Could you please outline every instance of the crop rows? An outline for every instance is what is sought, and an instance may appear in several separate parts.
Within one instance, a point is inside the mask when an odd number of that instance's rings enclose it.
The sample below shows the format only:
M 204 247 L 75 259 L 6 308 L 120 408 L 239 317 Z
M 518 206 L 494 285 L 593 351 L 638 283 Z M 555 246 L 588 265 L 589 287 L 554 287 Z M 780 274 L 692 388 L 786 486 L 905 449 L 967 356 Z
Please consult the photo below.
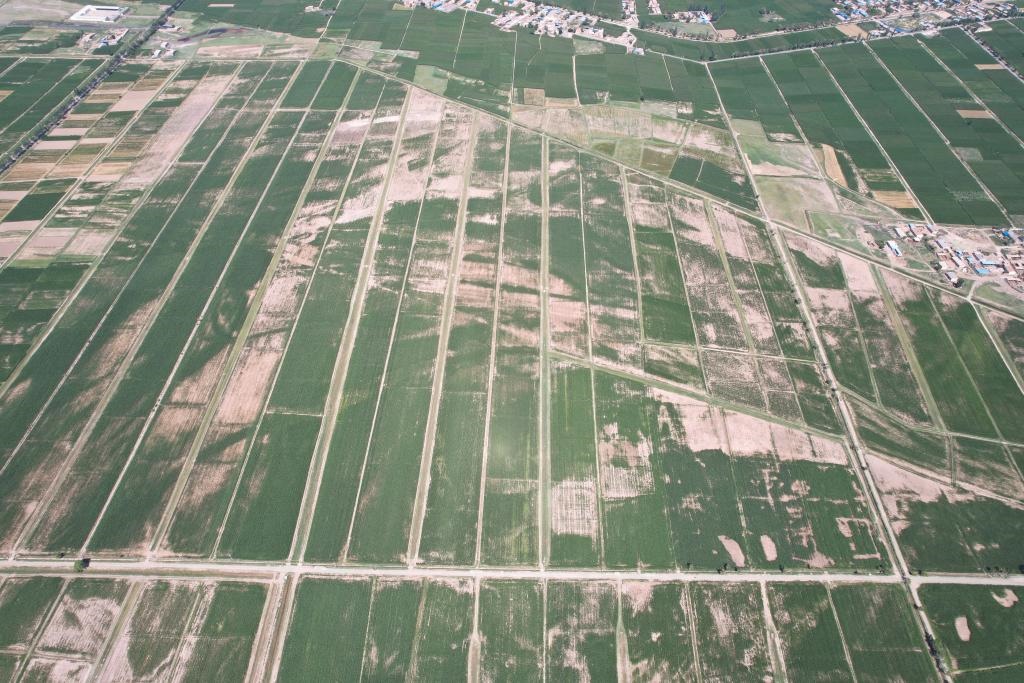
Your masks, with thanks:
M 545 677 L 554 680 L 615 680 L 619 671 L 639 680 L 694 677 L 758 680 L 785 672 L 794 677 L 821 673 L 847 679 L 852 671 L 881 678 L 934 679 L 934 670 L 905 599 L 896 585 L 875 587 L 641 582 L 494 580 L 427 579 L 420 581 L 385 579 L 334 580 L 307 576 L 299 582 L 277 673 L 281 680 L 331 676 L 343 671 L 365 678 L 408 676 L 423 678 L 502 680 Z

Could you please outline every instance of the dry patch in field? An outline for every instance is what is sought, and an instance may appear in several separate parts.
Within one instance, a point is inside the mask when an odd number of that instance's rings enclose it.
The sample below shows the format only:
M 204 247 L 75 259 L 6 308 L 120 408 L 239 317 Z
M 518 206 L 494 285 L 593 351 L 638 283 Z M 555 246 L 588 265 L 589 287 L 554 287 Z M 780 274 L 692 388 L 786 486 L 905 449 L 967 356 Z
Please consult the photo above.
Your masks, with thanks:
M 41 140 L 36 143 L 36 150 L 66 150 L 74 148 L 77 143 L 75 140 Z
M 597 494 L 595 482 L 567 480 L 556 483 L 551 490 L 551 530 L 553 534 L 582 536 L 592 538 L 597 538 Z
M 957 109 L 958 114 L 965 119 L 993 119 L 994 117 L 991 111 L 986 110 L 968 109 Z
M 968 642 L 971 638 L 971 631 L 966 616 L 958 616 L 955 620 L 955 627 L 958 637 L 961 641 Z
M 1005 588 L 1002 594 L 991 593 L 994 600 L 1004 608 L 1010 608 L 1019 601 L 1017 594 L 1010 588 Z
M 152 90 L 132 90 L 122 95 L 109 109 L 110 112 L 132 112 L 141 110 L 152 98 L 158 91 L 154 89 Z
M 773 450 L 771 430 L 768 422 L 743 413 L 725 412 L 725 421 L 731 455 L 739 457 L 748 457 L 770 455 Z
M 102 642 L 107 630 L 114 619 L 120 608 L 118 601 L 110 598 L 92 597 L 77 599 L 69 595 L 65 595 L 42 635 L 38 646 L 40 650 L 64 653 L 86 654 L 94 654 Z
M 852 38 L 867 38 L 870 34 L 858 25 L 853 23 L 845 23 L 837 25 L 838 30 L 843 33 L 843 34 Z
M 56 165 L 56 161 L 35 161 L 24 159 L 20 162 L 15 164 L 4 178 L 8 181 L 17 181 L 38 180 L 43 178 Z
M 760 543 L 766 562 L 774 562 L 777 558 L 777 551 L 776 546 L 773 540 L 770 536 L 763 534 L 760 537 Z
M 741 568 L 745 566 L 745 557 L 741 547 L 737 541 L 725 536 L 719 535 L 718 539 L 725 549 L 729 556 L 731 561 L 736 567 Z
M 867 458 L 869 467 L 882 495 L 883 504 L 893 524 L 894 531 L 898 534 L 910 526 L 910 522 L 907 516 L 908 509 L 911 504 L 936 502 L 944 498 L 952 502 L 973 500 L 974 496 L 923 476 L 900 468 L 894 464 L 877 456 L 869 455 Z
M 221 58 L 228 59 L 252 59 L 260 57 L 264 49 L 264 45 L 254 44 L 247 45 L 207 45 L 199 48 L 196 53 L 199 57 Z
M 23 251 L 23 257 L 28 259 L 53 257 L 57 254 L 72 240 L 76 233 L 76 228 L 48 228 L 42 230 L 30 239 L 26 244 Z
M 199 125 L 209 114 L 225 89 L 232 80 L 232 76 L 215 76 L 204 78 L 174 110 L 157 133 L 144 154 L 138 159 L 131 176 L 122 182 L 125 187 L 144 188 L 154 183 L 181 151 Z M 94 173 L 105 179 L 116 174 L 115 169 L 101 169 L 108 164 L 102 164 Z
M 895 190 L 897 191 L 872 191 L 872 196 L 878 201 L 891 208 L 897 209 L 904 208 L 916 208 L 917 204 L 908 192 Z
M 81 137 L 88 133 L 89 128 L 81 127 L 71 127 L 61 126 L 52 130 L 47 137 Z
M 849 186 L 848 185 L 839 162 L 835 149 L 831 146 L 823 143 L 821 146 L 825 171 L 829 178 L 835 182 L 845 187 Z
M 603 426 L 599 435 L 598 453 L 601 466 L 601 479 L 602 497 L 606 500 L 631 498 L 650 493 L 654 490 L 653 476 L 650 459 L 652 448 L 650 437 L 644 434 L 624 435 L 619 433 L 618 423 L 610 423 Z

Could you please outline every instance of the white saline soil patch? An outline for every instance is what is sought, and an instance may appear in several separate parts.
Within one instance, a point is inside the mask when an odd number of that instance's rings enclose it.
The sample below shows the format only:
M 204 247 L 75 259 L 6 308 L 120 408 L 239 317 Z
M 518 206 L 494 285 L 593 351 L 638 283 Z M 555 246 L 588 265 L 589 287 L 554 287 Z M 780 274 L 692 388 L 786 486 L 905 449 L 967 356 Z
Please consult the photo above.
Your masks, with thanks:
M 955 626 L 958 637 L 961 641 L 966 642 L 971 639 L 971 630 L 969 626 L 967 618 L 964 616 L 958 616 L 955 620 Z
M 725 412 L 725 420 L 730 450 L 732 456 L 745 457 L 764 455 L 769 455 L 773 454 L 772 435 L 771 430 L 768 422 L 755 417 L 740 413 Z
M 647 609 L 650 605 L 652 599 L 655 586 L 654 582 L 646 581 L 641 582 L 624 582 L 622 585 L 622 593 L 633 613 L 637 614 Z
M 773 562 L 777 559 L 777 551 L 776 546 L 772 538 L 768 535 L 762 534 L 760 537 L 760 544 L 766 561 Z
M 1010 588 L 1005 588 L 1002 594 L 993 593 L 991 594 L 994 600 L 1004 608 L 1010 608 L 1020 600 L 1015 592 L 1015 591 Z
M 741 547 L 736 541 L 723 535 L 719 535 L 718 539 L 722 544 L 729 556 L 731 560 L 736 567 L 741 568 L 745 566 L 745 557 Z
M 551 488 L 551 533 L 556 534 L 572 535 L 593 538 L 597 538 L 597 495 L 595 481 L 586 481 L 567 480 L 559 482 Z
M 631 498 L 650 493 L 654 490 L 653 477 L 650 460 L 652 446 L 649 436 L 639 433 L 633 436 L 627 435 L 619 435 L 618 423 L 610 423 L 603 426 L 599 435 L 598 453 L 601 466 L 601 487 L 603 496 L 606 500 Z
M 191 138 L 193 133 L 199 125 L 209 114 L 224 91 L 232 80 L 232 76 L 211 76 L 203 79 L 173 111 L 167 120 L 153 138 L 144 155 L 138 159 L 130 176 L 121 183 L 126 188 L 144 188 L 153 184 L 178 155 Z

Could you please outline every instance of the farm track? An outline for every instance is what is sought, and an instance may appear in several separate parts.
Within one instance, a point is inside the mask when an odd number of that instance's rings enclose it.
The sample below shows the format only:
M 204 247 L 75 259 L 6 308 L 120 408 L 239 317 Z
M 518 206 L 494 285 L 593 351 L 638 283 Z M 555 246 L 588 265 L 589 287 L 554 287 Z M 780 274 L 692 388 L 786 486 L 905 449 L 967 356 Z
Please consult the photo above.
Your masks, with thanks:
M 512 566 L 454 567 L 329 565 L 294 563 L 204 561 L 187 559 L 139 560 L 93 559 L 85 575 L 95 577 L 170 578 L 274 582 L 281 576 L 354 578 L 367 577 L 382 577 L 398 579 L 451 579 L 458 578 L 488 580 L 617 581 L 747 583 L 908 584 L 918 586 L 934 584 L 996 586 L 1024 586 L 1024 576 L 942 573 L 901 577 L 891 573 L 727 571 L 722 572 L 591 569 L 571 569 Z M 80 576 L 67 560 L 32 559 L 0 560 L 0 575 Z

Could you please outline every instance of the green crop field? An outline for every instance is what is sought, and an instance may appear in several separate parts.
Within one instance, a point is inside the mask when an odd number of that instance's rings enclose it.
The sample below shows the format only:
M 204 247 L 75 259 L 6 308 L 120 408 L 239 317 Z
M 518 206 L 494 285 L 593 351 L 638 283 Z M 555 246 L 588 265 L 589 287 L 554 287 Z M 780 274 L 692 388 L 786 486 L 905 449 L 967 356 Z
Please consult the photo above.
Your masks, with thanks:
M 1024 359 L 1022 152 L 1024 88 L 1014 74 L 1024 34 L 1011 20 L 946 29 L 897 37 L 851 37 L 834 26 L 829 3 L 714 6 L 716 41 L 635 29 L 642 55 L 623 45 L 620 4 L 582 0 L 569 7 L 608 15 L 607 40 L 492 22 L 523 6 L 410 7 L 384 0 L 225 3 L 187 0 L 177 8 L 142 2 L 94 33 L 119 43 L 101 48 L 60 4 L 0 6 L 0 570 L 0 677 L 12 680 L 619 680 L 924 680 L 1010 678 L 1021 669 L 1018 573 L 1024 570 Z
M 929 613 L 940 649 L 949 667 L 959 678 L 972 679 L 989 676 L 1013 678 L 1024 669 L 1021 659 L 1021 634 L 1017 626 L 1020 620 L 1019 589 L 1011 586 L 973 587 L 926 586 L 921 588 L 921 598 Z

